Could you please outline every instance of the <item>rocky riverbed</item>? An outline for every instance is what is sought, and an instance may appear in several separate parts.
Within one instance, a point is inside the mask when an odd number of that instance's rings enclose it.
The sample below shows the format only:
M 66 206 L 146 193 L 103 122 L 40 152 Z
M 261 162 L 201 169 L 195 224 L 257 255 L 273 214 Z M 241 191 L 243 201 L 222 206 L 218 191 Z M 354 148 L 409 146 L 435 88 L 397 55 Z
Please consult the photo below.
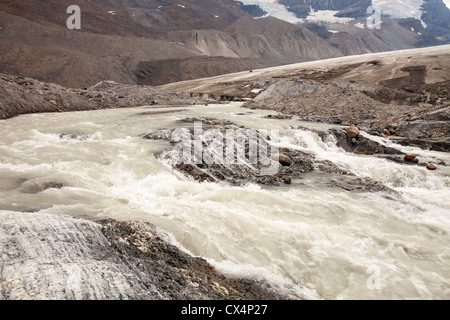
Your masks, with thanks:
M 244 185 L 250 183 L 254 183 L 264 186 L 278 187 L 287 185 L 294 186 L 300 186 L 304 184 L 304 179 L 311 176 L 322 184 L 360 192 L 367 192 L 386 191 L 390 189 L 380 183 L 367 178 L 363 180 L 359 179 L 353 174 L 341 169 L 330 161 L 319 160 L 311 153 L 288 148 L 281 148 L 274 152 L 272 148 L 270 135 L 266 136 L 257 131 L 237 125 L 229 121 L 204 117 L 178 120 L 183 131 L 173 130 L 158 130 L 145 134 L 143 138 L 151 140 L 164 140 L 171 143 L 171 147 L 164 151 L 159 152 L 156 156 L 165 162 L 171 163 L 173 167 L 200 182 L 207 182 L 211 183 L 224 182 L 234 185 Z M 205 157 L 197 163 L 185 159 L 180 163 L 174 161 L 173 149 L 177 144 L 186 143 L 192 147 L 196 138 L 194 129 L 195 123 L 205 124 L 210 132 L 215 132 L 222 143 L 225 139 L 227 131 L 231 130 L 237 133 L 233 140 L 236 144 L 242 144 L 242 154 L 239 154 L 238 148 L 233 148 L 231 157 L 236 162 L 232 164 L 226 163 L 224 156 L 227 152 L 227 145 L 221 143 L 220 150 L 215 149 L 210 161 Z M 363 137 L 358 133 L 350 137 L 342 130 L 335 130 L 320 133 L 324 141 L 330 136 L 337 137 L 337 145 L 350 152 L 358 152 L 365 155 L 386 154 L 392 155 L 392 159 L 403 158 L 403 153 L 398 150 L 386 147 L 372 140 Z M 266 154 L 270 163 L 251 162 L 251 151 L 252 143 L 261 144 L 262 143 L 267 146 Z M 206 135 L 201 135 L 200 142 L 204 150 L 211 149 L 211 138 Z M 277 169 L 269 174 L 264 174 L 264 169 L 272 165 Z M 194 150 L 186 156 L 194 156 Z

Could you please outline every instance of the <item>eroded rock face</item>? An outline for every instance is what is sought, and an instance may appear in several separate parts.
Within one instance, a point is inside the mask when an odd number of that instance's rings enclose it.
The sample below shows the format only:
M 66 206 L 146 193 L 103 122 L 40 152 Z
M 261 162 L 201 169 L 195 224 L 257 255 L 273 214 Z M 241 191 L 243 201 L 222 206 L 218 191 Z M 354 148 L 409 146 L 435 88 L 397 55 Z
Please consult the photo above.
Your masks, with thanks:
M 212 299 L 226 300 L 231 299 L 285 299 L 286 297 L 277 293 L 265 283 L 244 279 L 232 279 L 224 277 L 203 259 L 195 258 L 180 250 L 169 242 L 169 236 L 150 223 L 138 222 L 120 222 L 113 220 L 100 221 L 99 223 L 62 216 L 34 213 L 0 212 L 0 248 L 2 252 L 0 256 L 0 300 L 35 300 L 50 299 L 121 300 L 125 299 L 140 300 L 179 299 L 183 300 Z

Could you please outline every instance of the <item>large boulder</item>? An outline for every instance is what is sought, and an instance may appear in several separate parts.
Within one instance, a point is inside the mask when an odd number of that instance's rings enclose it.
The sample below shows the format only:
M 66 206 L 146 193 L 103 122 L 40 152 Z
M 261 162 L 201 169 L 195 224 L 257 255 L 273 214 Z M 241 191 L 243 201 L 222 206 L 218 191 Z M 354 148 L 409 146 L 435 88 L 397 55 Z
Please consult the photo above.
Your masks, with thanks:
M 354 125 L 350 126 L 347 130 L 347 134 L 348 138 L 352 139 L 358 137 L 360 133 L 359 129 L 355 126 Z
M 416 155 L 410 154 L 406 155 L 405 154 L 404 161 L 410 162 L 416 160 Z
M 294 163 L 291 158 L 284 154 L 279 154 L 279 161 L 281 165 L 286 166 L 290 166 Z

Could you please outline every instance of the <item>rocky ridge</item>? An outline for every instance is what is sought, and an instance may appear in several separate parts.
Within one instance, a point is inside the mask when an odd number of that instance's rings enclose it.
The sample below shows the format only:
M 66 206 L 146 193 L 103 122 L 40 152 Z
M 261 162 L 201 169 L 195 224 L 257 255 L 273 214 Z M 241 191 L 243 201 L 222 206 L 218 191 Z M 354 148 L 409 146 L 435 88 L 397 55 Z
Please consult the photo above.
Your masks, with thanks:
M 111 81 L 103 81 L 91 87 L 84 87 L 80 89 L 72 89 L 53 84 L 40 81 L 31 78 L 27 78 L 8 74 L 0 73 L 0 119 L 8 119 L 23 114 L 49 112 L 82 111 L 102 109 L 135 107 L 145 105 L 154 105 L 158 104 L 165 105 L 191 105 L 204 102 L 200 99 L 193 98 L 188 95 L 169 93 L 163 90 L 148 86 L 130 85 L 126 85 Z

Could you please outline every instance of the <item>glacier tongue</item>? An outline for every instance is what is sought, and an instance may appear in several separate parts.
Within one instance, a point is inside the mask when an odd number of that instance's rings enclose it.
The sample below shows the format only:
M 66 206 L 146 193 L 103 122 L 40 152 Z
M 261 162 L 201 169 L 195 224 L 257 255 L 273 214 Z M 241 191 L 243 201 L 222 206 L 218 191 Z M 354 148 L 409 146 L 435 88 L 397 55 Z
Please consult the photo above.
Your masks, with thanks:
M 389 15 L 393 18 L 407 18 L 412 17 L 420 20 L 424 11 L 421 8 L 424 3 L 424 0 L 398 0 L 394 1 L 390 0 L 373 0 L 373 4 L 381 8 L 383 15 Z
M 291 23 L 296 24 L 303 22 L 303 19 L 297 18 L 295 14 L 289 11 L 284 5 L 277 3 L 277 0 L 234 0 L 244 3 L 244 5 L 257 5 L 266 12 L 267 12 L 266 16 L 272 16 L 281 20 L 283 20 Z
M 373 4 L 381 8 L 382 14 L 391 16 L 393 18 L 415 18 L 421 21 L 424 28 L 428 27 L 422 19 L 423 11 L 422 6 L 425 2 L 422 0 L 399 0 L 395 1 L 389 0 L 373 0 Z

